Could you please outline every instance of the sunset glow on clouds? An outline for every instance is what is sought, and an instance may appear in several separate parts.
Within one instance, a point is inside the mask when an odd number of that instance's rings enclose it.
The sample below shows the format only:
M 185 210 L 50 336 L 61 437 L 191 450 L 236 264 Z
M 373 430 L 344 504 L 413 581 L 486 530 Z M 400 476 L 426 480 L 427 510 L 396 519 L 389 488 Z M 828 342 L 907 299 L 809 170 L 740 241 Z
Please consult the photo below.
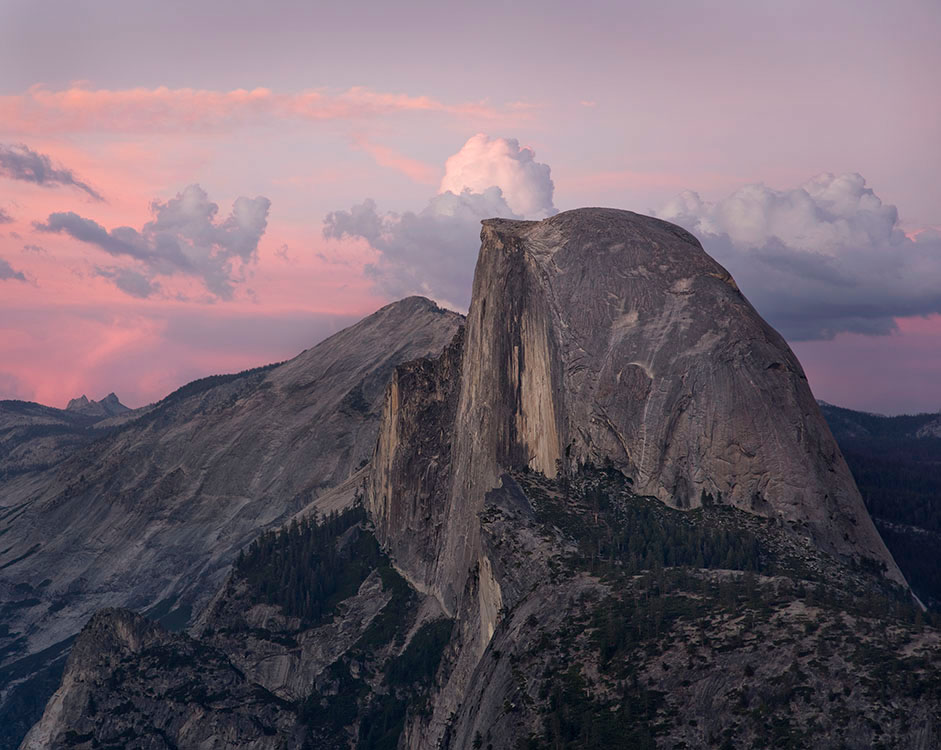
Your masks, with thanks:
M 392 11 L 365 2 L 318 11 L 298 2 L 141 8 L 111 0 L 59 4 L 56 12 L 15 0 L 0 9 L 0 398 L 24 398 L 60 406 L 81 393 L 98 399 L 112 390 L 133 407 L 157 399 L 192 378 L 286 359 L 393 298 L 418 292 L 460 309 L 467 305 L 481 219 L 494 215 L 540 218 L 580 205 L 610 205 L 662 216 L 694 230 L 763 314 L 794 343 L 818 396 L 842 405 L 886 411 L 937 409 L 940 405 L 941 327 L 941 203 L 936 182 L 941 170 L 939 86 L 941 19 L 936 5 L 905 1 L 888 10 L 849 2 L 791 12 L 738 1 L 711 12 L 692 4 L 627 12 L 619 5 L 479 8 L 456 25 L 452 13 L 405 2 Z

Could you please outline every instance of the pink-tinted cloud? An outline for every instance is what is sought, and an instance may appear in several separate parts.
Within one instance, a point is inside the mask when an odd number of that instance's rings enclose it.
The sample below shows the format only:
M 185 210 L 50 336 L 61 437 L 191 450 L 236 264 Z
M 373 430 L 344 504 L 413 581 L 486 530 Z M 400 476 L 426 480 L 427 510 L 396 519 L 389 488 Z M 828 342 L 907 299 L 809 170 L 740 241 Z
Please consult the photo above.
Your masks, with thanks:
M 404 155 L 390 148 L 371 142 L 362 136 L 355 136 L 354 141 L 355 146 L 368 154 L 381 166 L 397 170 L 416 182 L 428 185 L 435 185 L 439 182 L 441 169 Z
M 246 266 L 256 262 L 258 244 L 266 229 L 270 201 L 262 196 L 252 199 L 240 197 L 234 202 L 231 214 L 224 221 L 217 221 L 218 205 L 210 201 L 206 192 L 199 185 L 191 185 L 167 202 L 151 202 L 152 219 L 139 231 L 123 225 L 110 231 L 95 221 L 71 212 L 54 212 L 45 221 L 33 223 L 36 231 L 52 234 L 59 233 L 98 248 L 114 258 L 135 260 L 135 266 L 96 268 L 95 275 L 112 280 L 124 293 L 145 299 L 160 290 L 160 284 L 154 281 L 156 276 L 166 277 L 179 274 L 200 278 L 209 293 L 220 299 L 231 299 L 234 284 L 244 276 Z
M 439 193 L 450 192 L 458 196 L 466 190 L 476 193 L 483 193 L 491 187 L 499 187 L 509 207 L 515 214 L 529 218 L 544 218 L 556 212 L 553 202 L 554 185 L 550 176 L 550 166 L 535 160 L 535 152 L 529 147 L 521 147 L 518 140 L 490 136 L 479 133 L 467 140 L 460 150 L 447 159 Z
M 199 377 L 222 372 L 234 372 L 291 357 L 356 319 L 352 316 L 296 310 L 261 312 L 254 310 L 218 310 L 210 307 L 113 305 L 104 309 L 97 305 L 72 305 L 42 309 L 24 308 L 9 309 L 0 325 L 0 346 L 7 356 L 0 365 L 0 398 L 32 400 L 63 408 L 71 397 L 86 393 L 95 400 L 114 390 L 125 403 L 135 407 L 157 400 L 181 385 Z
M 289 118 L 303 121 L 364 120 L 406 112 L 440 113 L 453 116 L 492 119 L 503 117 L 503 112 L 483 102 L 446 103 L 432 97 L 380 92 L 358 86 L 341 92 L 314 90 L 295 93 L 278 93 L 265 88 L 219 91 L 187 88 L 171 89 L 166 87 L 114 90 L 77 87 L 56 91 L 35 85 L 23 94 L 0 96 L 0 126 L 3 132 L 28 135 L 87 132 L 129 132 L 134 133 L 215 130 L 270 118 Z

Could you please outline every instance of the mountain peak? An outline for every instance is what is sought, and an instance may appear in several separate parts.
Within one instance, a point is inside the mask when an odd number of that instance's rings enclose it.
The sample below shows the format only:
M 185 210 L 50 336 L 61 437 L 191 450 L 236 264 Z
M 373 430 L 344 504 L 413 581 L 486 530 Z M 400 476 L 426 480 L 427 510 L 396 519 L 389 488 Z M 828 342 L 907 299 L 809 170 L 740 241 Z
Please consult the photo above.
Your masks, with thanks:
M 99 401 L 89 400 L 85 394 L 78 398 L 74 398 L 69 401 L 66 411 L 74 412 L 87 416 L 103 418 L 114 416 L 130 411 L 129 407 L 121 403 L 115 393 L 112 392 Z
M 90 402 L 86 395 L 84 394 L 78 398 L 74 398 L 70 400 L 66 408 L 67 411 L 78 411 L 88 406 Z
M 477 517 L 487 496 L 507 470 L 531 470 L 552 478 L 583 463 L 610 463 L 632 479 L 638 491 L 679 509 L 696 508 L 707 496 L 800 530 L 823 552 L 851 559 L 874 559 L 899 583 L 904 580 L 873 525 L 851 475 L 813 397 L 802 368 L 782 337 L 759 316 L 727 272 L 688 231 L 662 220 L 622 210 L 585 207 L 538 221 L 484 220 L 461 364 L 442 363 L 442 371 L 459 373 L 440 401 L 454 405 L 445 417 L 451 422 L 408 433 L 409 409 L 423 409 L 422 394 L 446 389 L 424 383 L 414 398 L 404 391 L 408 377 L 392 392 L 374 465 L 392 469 L 374 480 L 368 497 L 381 539 L 390 546 L 408 577 L 435 592 L 448 612 L 458 607 L 467 574 L 480 557 Z M 414 518 L 433 518 L 433 529 L 404 540 L 395 522 L 414 497 L 428 497 L 427 512 Z M 434 473 L 412 456 L 429 456 L 439 464 L 446 450 L 450 457 L 449 478 L 426 487 L 423 473 Z M 440 447 L 428 448 L 436 433 L 447 437 Z M 410 433 L 422 446 L 403 443 Z M 414 537 L 431 540 L 423 549 Z

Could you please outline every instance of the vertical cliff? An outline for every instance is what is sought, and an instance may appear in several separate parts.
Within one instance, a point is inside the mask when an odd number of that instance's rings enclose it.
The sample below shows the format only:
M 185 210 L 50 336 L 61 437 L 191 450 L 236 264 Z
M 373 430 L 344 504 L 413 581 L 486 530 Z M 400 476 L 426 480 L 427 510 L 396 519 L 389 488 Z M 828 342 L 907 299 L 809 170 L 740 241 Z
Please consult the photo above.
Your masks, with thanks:
M 636 490 L 680 509 L 696 508 L 705 496 L 769 518 L 812 542 L 821 551 L 849 561 L 870 561 L 898 582 L 904 580 L 870 520 L 853 480 L 812 395 L 801 366 L 783 339 L 755 312 L 726 271 L 685 230 L 656 219 L 611 209 L 580 209 L 537 222 L 485 220 L 461 359 L 452 351 L 434 363 L 401 366 L 388 392 L 369 495 L 370 509 L 397 565 L 416 586 L 435 595 L 450 614 L 474 608 L 479 631 L 464 644 L 464 667 L 456 669 L 450 683 L 463 682 L 494 632 L 502 605 L 501 585 L 480 542 L 479 512 L 505 470 L 530 469 L 552 477 L 585 461 L 610 462 L 632 479 Z M 442 693 L 445 705 L 456 701 L 464 686 L 454 683 Z M 475 602 L 461 601 L 471 571 L 475 577 Z
M 371 497 L 374 513 L 383 520 L 382 538 L 394 545 L 402 543 L 389 519 L 402 515 L 404 499 L 422 506 L 408 508 L 408 535 L 419 532 L 414 522 L 423 513 L 435 523 L 420 531 L 422 554 L 401 556 L 398 563 L 414 578 L 435 591 L 449 611 L 456 609 L 468 570 L 480 563 L 477 516 L 486 492 L 496 486 L 502 470 L 527 467 L 553 477 L 558 463 L 569 468 L 581 461 L 611 461 L 633 479 L 638 490 L 679 508 L 697 507 L 704 493 L 754 513 L 777 518 L 811 538 L 825 552 L 850 558 L 874 559 L 896 580 L 903 580 L 872 524 L 845 463 L 811 393 L 799 362 L 781 337 L 756 313 L 727 273 L 688 232 L 660 220 L 612 209 L 579 209 L 538 222 L 485 220 L 467 327 L 456 410 L 451 431 L 437 426 L 448 455 L 448 473 L 437 476 L 426 462 L 419 476 L 400 456 L 435 453 L 423 431 L 420 448 L 403 435 L 401 404 L 414 399 L 396 382 L 389 392 L 376 465 L 383 474 Z M 445 376 L 449 393 L 456 388 L 453 363 Z M 378 486 L 417 489 L 383 493 Z

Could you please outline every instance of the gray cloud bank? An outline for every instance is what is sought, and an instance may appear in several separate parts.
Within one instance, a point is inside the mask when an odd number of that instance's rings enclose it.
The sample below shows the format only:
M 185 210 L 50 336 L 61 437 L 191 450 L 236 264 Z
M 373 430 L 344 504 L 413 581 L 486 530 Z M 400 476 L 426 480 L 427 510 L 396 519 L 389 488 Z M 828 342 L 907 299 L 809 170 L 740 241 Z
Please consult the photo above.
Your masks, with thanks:
M 22 144 L 10 145 L 0 144 L 0 176 L 33 183 L 43 186 L 68 186 L 81 190 L 97 201 L 103 201 L 104 197 L 88 184 L 76 178 L 72 170 L 62 167 L 55 167 L 48 156 L 34 151 Z
M 941 313 L 941 234 L 930 229 L 910 238 L 900 229 L 897 207 L 884 203 L 858 174 L 821 174 L 794 190 L 775 190 L 762 185 L 748 185 L 716 203 L 704 202 L 696 192 L 684 192 L 657 212 L 657 216 L 681 225 L 699 237 L 707 251 L 727 267 L 752 303 L 785 337 L 793 341 L 831 338 L 839 332 L 885 335 L 896 329 L 894 318 Z
M 210 201 L 206 192 L 199 185 L 191 185 L 175 197 L 165 202 L 155 201 L 150 205 L 154 218 L 139 230 L 127 226 L 109 230 L 96 222 L 72 212 L 52 213 L 45 222 L 33 225 L 39 232 L 64 233 L 79 241 L 94 245 L 115 258 L 127 258 L 136 262 L 136 268 L 112 267 L 96 267 L 96 275 L 111 279 L 122 291 L 139 298 L 148 297 L 162 289 L 155 277 L 179 274 L 199 278 L 210 293 L 221 299 L 230 299 L 246 265 L 256 262 L 258 244 L 266 229 L 270 201 L 264 197 L 236 199 L 229 217 L 217 221 L 218 205 Z

